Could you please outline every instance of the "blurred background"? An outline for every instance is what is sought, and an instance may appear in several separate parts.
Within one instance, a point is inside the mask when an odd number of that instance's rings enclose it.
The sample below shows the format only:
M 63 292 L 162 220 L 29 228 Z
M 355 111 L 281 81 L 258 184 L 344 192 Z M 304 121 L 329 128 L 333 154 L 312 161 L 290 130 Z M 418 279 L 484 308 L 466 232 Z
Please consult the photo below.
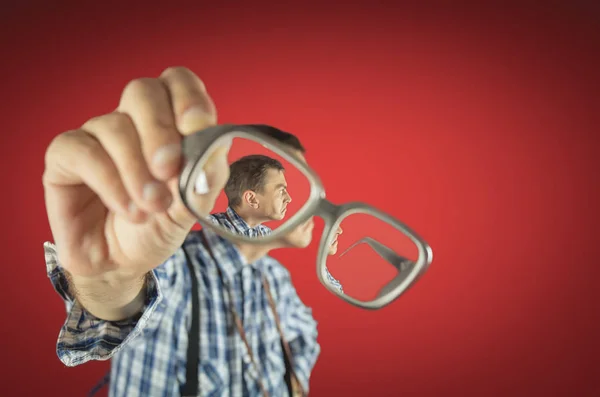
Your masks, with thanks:
M 45 149 L 53 137 L 117 106 L 121 90 L 133 77 L 156 76 L 168 66 L 184 65 L 202 77 L 218 108 L 221 123 L 267 123 L 296 134 L 307 149 L 307 162 L 320 174 L 330 201 L 363 201 L 389 212 L 416 230 L 433 248 L 435 258 L 427 274 L 399 300 L 375 313 L 350 306 L 325 289 L 317 280 L 315 256 L 322 222 L 318 221 L 312 245 L 304 250 L 279 250 L 273 255 L 289 268 L 301 299 L 314 310 L 322 351 L 311 380 L 311 396 L 536 396 L 600 396 L 599 325 L 598 206 L 599 45 L 598 6 L 589 2 L 450 4 L 395 5 L 383 2 L 325 4 L 264 2 L 66 2 L 48 4 L 24 2 L 3 5 L 1 16 L 2 76 L 1 201 L 3 272 L 0 283 L 2 355 L 5 368 L 0 373 L 0 394 L 83 396 L 107 370 L 108 362 L 95 362 L 71 369 L 62 365 L 55 354 L 57 334 L 65 319 L 64 306 L 46 278 L 42 243 L 52 239 L 46 218 L 41 180 Z

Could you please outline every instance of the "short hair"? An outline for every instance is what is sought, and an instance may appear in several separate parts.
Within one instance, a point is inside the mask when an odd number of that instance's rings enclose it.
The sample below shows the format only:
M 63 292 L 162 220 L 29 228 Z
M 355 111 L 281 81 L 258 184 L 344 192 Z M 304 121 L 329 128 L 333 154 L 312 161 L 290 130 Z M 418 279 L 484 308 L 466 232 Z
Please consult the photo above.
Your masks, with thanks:
M 274 169 L 278 171 L 285 171 L 283 165 L 277 160 L 264 155 L 249 155 L 241 158 L 230 165 L 230 176 L 225 186 L 224 191 L 227 197 L 229 206 L 234 207 L 242 203 L 242 195 L 246 190 L 250 190 L 261 193 L 265 185 L 265 178 L 269 169 Z
M 306 153 L 306 149 L 304 147 L 296 136 L 288 132 L 284 131 L 272 126 L 264 124 L 248 124 L 245 126 L 251 127 L 271 137 L 284 144 L 288 145 L 294 149 L 299 151 L 304 154 Z

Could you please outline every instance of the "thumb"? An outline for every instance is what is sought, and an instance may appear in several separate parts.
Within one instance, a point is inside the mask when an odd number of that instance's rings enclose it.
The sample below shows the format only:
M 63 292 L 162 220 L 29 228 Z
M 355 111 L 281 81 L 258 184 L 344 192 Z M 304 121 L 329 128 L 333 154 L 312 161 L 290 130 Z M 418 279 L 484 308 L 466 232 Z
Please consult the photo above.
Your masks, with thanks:
M 204 172 L 200 173 L 199 179 L 204 179 L 196 181 L 193 193 L 186 194 L 187 204 L 197 214 L 204 217 L 211 213 L 219 196 L 227 183 L 229 176 L 229 166 L 227 161 L 228 147 L 218 146 L 213 150 L 203 168 Z M 198 219 L 185 205 L 180 195 L 178 178 L 173 178 L 169 183 L 169 187 L 174 198 L 174 202 L 168 210 L 170 217 L 178 226 L 188 230 L 191 229 Z

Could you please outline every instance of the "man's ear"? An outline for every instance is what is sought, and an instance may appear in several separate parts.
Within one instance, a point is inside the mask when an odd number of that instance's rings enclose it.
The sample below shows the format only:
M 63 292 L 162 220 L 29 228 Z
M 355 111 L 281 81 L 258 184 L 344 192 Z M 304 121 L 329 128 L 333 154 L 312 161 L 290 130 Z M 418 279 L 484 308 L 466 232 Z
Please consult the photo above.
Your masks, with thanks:
M 244 192 L 243 197 L 244 202 L 246 202 L 251 208 L 258 209 L 259 205 L 258 199 L 256 193 L 250 190 L 248 190 Z

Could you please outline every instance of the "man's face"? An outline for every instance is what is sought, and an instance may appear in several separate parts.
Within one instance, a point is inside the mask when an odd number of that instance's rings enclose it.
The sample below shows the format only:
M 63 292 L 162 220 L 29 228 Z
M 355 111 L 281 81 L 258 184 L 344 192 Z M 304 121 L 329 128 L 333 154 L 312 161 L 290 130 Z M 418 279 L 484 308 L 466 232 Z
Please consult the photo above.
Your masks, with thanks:
M 269 169 L 265 175 L 263 187 L 261 193 L 256 194 L 259 216 L 265 219 L 272 220 L 282 220 L 285 216 L 288 204 L 290 203 L 292 199 L 287 190 L 287 183 L 283 171 L 273 169 Z

